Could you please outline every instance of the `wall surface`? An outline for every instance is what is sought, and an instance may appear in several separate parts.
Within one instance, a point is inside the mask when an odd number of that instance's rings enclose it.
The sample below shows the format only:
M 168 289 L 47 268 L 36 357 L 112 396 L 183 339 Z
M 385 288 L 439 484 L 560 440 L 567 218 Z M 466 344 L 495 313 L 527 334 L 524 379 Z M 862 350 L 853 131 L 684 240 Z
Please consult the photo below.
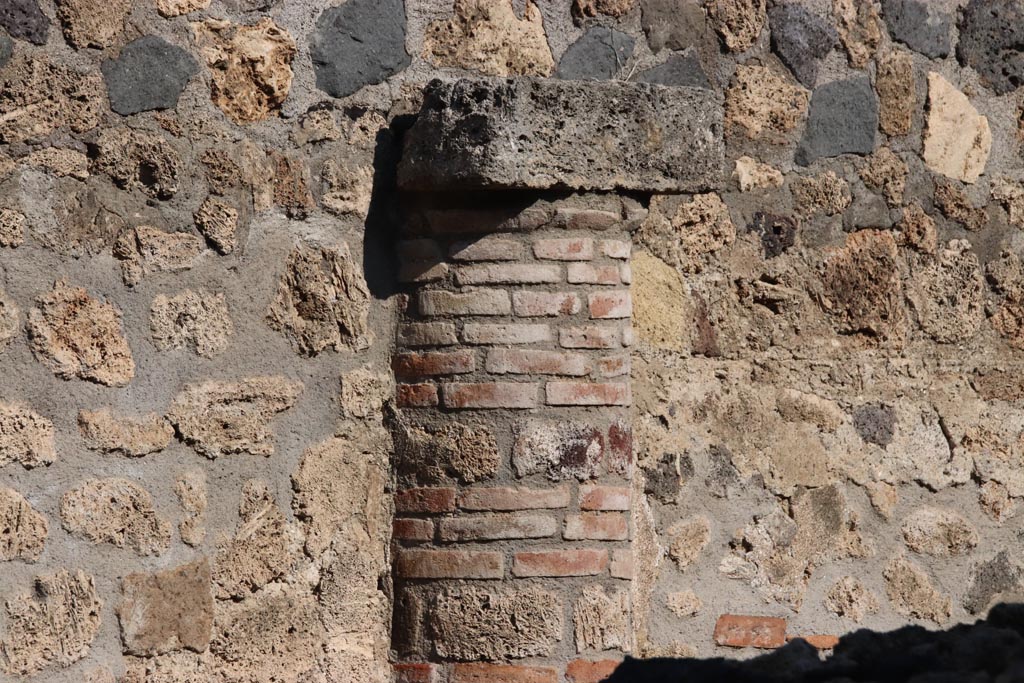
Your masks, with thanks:
M 395 247 L 404 208 L 392 192 L 399 145 L 430 79 L 473 75 L 640 81 L 710 89 L 724 103 L 726 175 L 708 174 L 705 192 L 684 195 L 630 194 L 645 216 L 631 227 L 633 491 L 631 595 L 604 613 L 633 625 L 608 648 L 643 655 L 747 656 L 789 635 L 839 635 L 855 629 L 966 622 L 1024 591 L 1020 504 L 1024 494 L 1024 263 L 1024 50 L 1021 0 L 792 0 L 454 0 L 3 0 L 0 9 L 0 503 L 0 681 L 377 681 L 391 677 L 391 494 L 395 466 L 392 349 L 405 294 Z M 564 636 L 556 651 L 593 662 L 618 657 Z M 567 673 L 575 683 L 597 679 L 605 664 L 578 665 Z M 785 619 L 752 623 L 719 618 L 731 614 Z

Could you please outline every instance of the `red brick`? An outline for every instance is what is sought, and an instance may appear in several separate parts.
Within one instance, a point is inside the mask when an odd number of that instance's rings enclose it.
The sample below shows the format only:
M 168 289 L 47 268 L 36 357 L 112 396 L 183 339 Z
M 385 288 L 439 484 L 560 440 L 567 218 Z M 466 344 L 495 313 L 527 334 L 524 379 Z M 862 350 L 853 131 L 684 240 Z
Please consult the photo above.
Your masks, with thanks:
M 586 512 L 581 514 L 568 516 L 565 521 L 564 538 L 568 540 L 587 540 L 620 541 L 628 539 L 629 534 L 627 517 L 623 513 L 613 512 L 598 513 L 592 512 Z
M 625 376 L 630 374 L 631 366 L 630 356 L 626 355 L 620 355 L 616 356 L 610 356 L 602 358 L 597 361 L 597 370 L 599 375 L 606 378 Z
M 584 263 L 570 263 L 567 267 L 567 281 L 572 284 L 615 285 L 622 284 L 621 271 L 619 265 L 595 265 Z
M 397 379 L 412 379 L 431 376 L 459 374 L 473 372 L 476 368 L 475 353 L 469 349 L 450 352 L 399 353 L 392 358 L 392 369 Z
M 607 550 L 586 549 L 582 550 L 563 550 L 520 552 L 515 554 L 512 572 L 515 577 L 557 577 L 590 576 L 601 574 L 608 568 L 609 558 Z
M 446 383 L 443 388 L 444 407 L 454 409 L 524 409 L 538 407 L 538 385 L 531 383 L 494 382 L 496 383 Z
M 436 241 L 428 239 L 414 239 L 399 242 L 397 248 L 400 263 L 423 262 L 440 263 L 443 259 L 443 254 L 439 244 Z
M 572 230 L 590 231 L 595 230 L 604 230 L 612 227 L 621 221 L 620 215 L 611 211 L 565 207 L 561 207 L 556 210 L 555 221 Z
M 597 292 L 589 294 L 588 302 L 590 317 L 594 319 L 616 319 L 629 318 L 632 314 L 632 305 L 629 291 L 616 291 L 614 292 Z
M 629 580 L 633 579 L 634 573 L 634 558 L 631 550 L 615 549 L 612 553 L 610 568 L 610 575 L 615 578 Z
M 580 312 L 582 304 L 579 296 L 574 293 L 561 293 L 517 291 L 512 294 L 513 307 L 516 315 L 522 317 L 544 317 L 573 315 Z
M 497 264 L 462 266 L 456 269 L 455 274 L 456 281 L 460 286 L 495 284 L 543 284 L 564 282 L 561 266 L 545 264 L 530 264 L 516 263 L 514 264 Z
M 785 644 L 786 636 L 786 623 L 784 619 L 771 617 L 750 616 L 726 614 L 719 617 L 714 630 L 714 640 L 717 645 L 732 647 L 754 647 L 764 649 L 778 648 Z
M 394 683 L 438 683 L 439 677 L 439 672 L 435 665 L 427 663 L 405 663 L 403 664 L 395 664 L 393 668 L 395 675 L 395 679 Z
M 594 247 L 593 240 L 588 238 L 565 238 L 561 239 L 541 239 L 534 242 L 533 249 L 535 257 L 539 259 L 567 261 L 588 261 L 594 258 Z
M 496 664 L 474 663 L 470 664 L 456 664 L 452 666 L 450 679 L 450 683 L 559 683 L 557 670 L 552 667 L 524 666 Z
M 399 268 L 398 277 L 398 281 L 402 283 L 415 283 L 432 282 L 444 279 L 448 275 L 449 267 L 447 263 L 412 262 L 410 263 L 402 263 Z
M 630 258 L 631 252 L 631 246 L 629 242 L 618 240 L 605 240 L 601 242 L 601 252 L 604 256 L 615 259 L 625 260 Z
M 550 341 L 552 337 L 550 326 L 542 324 L 492 324 L 466 323 L 463 328 L 462 339 L 464 343 L 484 345 L 495 344 L 530 344 Z
M 420 542 L 427 542 L 432 540 L 434 535 L 434 525 L 431 520 L 421 519 L 414 519 L 404 518 L 404 519 L 393 519 L 393 538 L 401 541 Z
M 399 329 L 397 341 L 400 346 L 414 347 L 433 346 L 445 346 L 457 344 L 458 341 L 454 324 L 443 322 L 432 322 L 430 323 L 411 323 L 402 325 Z
M 461 509 L 484 511 L 508 511 L 542 509 L 555 509 L 568 507 L 570 500 L 570 493 L 568 487 L 562 486 L 557 488 L 547 489 L 535 489 L 504 487 L 500 488 L 473 488 L 465 489 L 459 494 L 458 505 Z
M 581 509 L 591 511 L 630 511 L 630 489 L 626 487 L 617 487 L 593 485 L 584 485 L 580 487 L 579 498 Z
M 397 492 L 394 497 L 396 513 L 435 513 L 450 512 L 455 510 L 455 500 L 456 492 L 455 488 L 439 487 L 426 487 L 409 489 Z
M 629 406 L 631 402 L 630 384 L 626 383 L 555 382 L 548 382 L 546 386 L 546 400 L 548 405 L 561 406 Z
M 559 342 L 562 347 L 568 348 L 591 349 L 606 349 L 619 348 L 621 343 L 621 333 L 619 327 L 607 326 L 595 326 L 562 328 L 559 333 Z
M 507 261 L 520 259 L 522 255 L 523 247 L 521 243 L 511 240 L 496 238 L 484 238 L 479 240 L 460 242 L 452 246 L 449 252 L 451 258 L 456 261 Z
M 447 578 L 480 579 L 504 579 L 504 559 L 501 553 L 496 552 L 402 549 L 397 552 L 395 567 L 396 574 L 400 577 L 414 579 L 443 579 Z
M 578 659 L 570 662 L 566 668 L 566 678 L 569 683 L 600 683 L 613 674 L 621 662 L 617 660 L 599 660 L 595 661 Z
M 431 316 L 452 315 L 456 316 L 471 315 L 511 315 L 511 301 L 508 291 L 493 289 L 482 289 L 469 292 L 453 292 L 442 290 L 428 290 L 419 292 L 419 310 L 421 314 Z
M 818 634 L 810 635 L 787 636 L 787 642 L 795 640 L 804 640 L 813 647 L 819 650 L 830 650 L 835 648 L 839 643 L 840 638 L 834 635 Z
M 495 349 L 488 353 L 485 365 L 487 372 L 495 374 L 538 374 L 580 376 L 589 375 L 590 365 L 588 358 L 580 354 L 540 350 L 517 350 Z
M 556 519 L 548 515 L 518 514 L 477 515 L 442 519 L 439 523 L 440 537 L 443 542 L 462 542 L 519 539 L 552 537 L 557 533 L 558 524 Z
M 438 405 L 438 391 L 436 386 L 432 384 L 399 384 L 396 388 L 396 401 L 398 406 L 404 408 L 433 407 Z

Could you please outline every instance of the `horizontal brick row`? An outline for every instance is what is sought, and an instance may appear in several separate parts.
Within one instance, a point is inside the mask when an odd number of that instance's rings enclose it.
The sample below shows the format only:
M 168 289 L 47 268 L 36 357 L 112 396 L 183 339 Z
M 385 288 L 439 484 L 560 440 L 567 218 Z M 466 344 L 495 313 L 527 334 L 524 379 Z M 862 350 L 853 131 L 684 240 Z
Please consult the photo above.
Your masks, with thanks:
M 436 241 L 428 239 L 405 240 L 399 243 L 397 248 L 400 264 L 442 264 L 446 257 L 457 262 L 520 261 L 525 257 L 527 244 L 519 241 L 502 237 L 486 237 L 476 240 L 465 240 L 454 243 L 446 250 Z M 533 241 L 530 247 L 535 258 L 544 260 L 577 261 L 591 260 L 600 255 L 612 259 L 625 260 L 630 258 L 631 248 L 628 242 L 620 240 L 597 240 L 587 237 L 569 238 L 541 238 Z
M 499 580 L 505 577 L 505 555 L 497 551 L 443 550 L 433 549 L 399 549 L 396 555 L 395 570 L 397 575 L 406 579 L 468 579 Z M 602 549 L 563 549 L 559 550 L 521 551 L 513 553 L 511 571 L 512 576 L 518 578 L 564 578 L 601 575 L 609 571 L 610 561 L 609 551 Z
M 593 360 L 581 353 L 530 349 L 492 349 L 487 352 L 483 370 L 491 374 L 500 375 L 555 375 L 581 377 L 590 375 L 595 369 L 601 377 L 610 378 L 626 375 L 629 371 L 629 356 L 606 357 Z M 391 361 L 395 377 L 400 381 L 421 380 L 476 372 L 478 368 L 474 351 L 464 349 L 450 352 L 429 351 L 425 352 L 404 352 L 396 354 Z M 505 330 L 474 330 L 471 334 L 483 340 L 487 335 L 498 334 Z
M 465 323 L 461 339 L 464 343 L 476 345 L 518 345 L 550 342 L 554 337 L 549 325 L 513 323 L 503 324 Z M 569 349 L 602 350 L 617 349 L 631 344 L 632 329 L 605 324 L 569 327 L 558 330 L 558 342 L 561 347 Z M 453 346 L 460 342 L 454 323 L 409 323 L 401 326 L 398 336 L 399 345 L 407 347 Z
M 582 311 L 582 299 L 578 294 L 570 292 L 557 292 L 509 291 L 493 288 L 484 288 L 468 291 L 453 291 L 438 289 L 430 289 L 419 292 L 418 305 L 420 313 L 426 316 L 507 316 L 513 314 L 520 317 L 546 317 L 574 315 Z M 587 299 L 588 310 L 590 317 L 597 320 L 630 318 L 632 314 L 631 296 L 627 290 L 589 292 Z
M 553 538 L 558 535 L 560 525 L 556 517 L 542 514 L 517 512 L 499 512 L 501 513 L 443 518 L 436 522 L 439 540 L 443 542 L 478 542 L 504 540 Z M 566 516 L 561 537 L 568 540 L 619 541 L 629 540 L 628 517 L 620 512 L 586 512 L 581 514 Z M 433 541 L 435 524 L 430 520 L 400 518 L 395 520 L 394 533 L 398 540 L 414 542 Z M 426 512 L 421 509 L 407 509 L 411 513 Z
M 526 382 L 502 382 L 458 383 L 453 382 L 441 384 L 440 399 L 437 385 L 431 384 L 399 384 L 396 389 L 398 407 L 411 408 L 437 407 L 441 402 L 448 409 L 529 409 L 541 406 L 541 384 Z M 620 382 L 551 381 L 544 385 L 544 403 L 550 406 L 630 406 L 632 398 L 629 383 Z
M 395 504 L 397 512 L 434 513 L 453 512 L 456 508 L 473 511 L 510 511 L 566 508 L 570 503 L 570 490 L 566 485 L 550 488 L 502 487 L 469 487 L 460 492 L 454 487 L 426 487 L 406 489 L 396 494 Z M 589 484 L 580 486 L 579 493 L 580 509 L 586 511 L 630 511 L 630 489 L 626 487 L 606 486 Z
M 562 679 L 555 667 L 543 666 L 482 663 L 456 663 L 448 667 L 447 683 L 561 683 Z M 621 660 L 609 659 L 593 660 L 577 659 L 569 662 L 565 668 L 564 679 L 565 683 L 599 683 L 612 675 L 621 663 Z M 395 683 L 441 683 L 445 666 L 428 663 L 401 663 L 394 665 Z

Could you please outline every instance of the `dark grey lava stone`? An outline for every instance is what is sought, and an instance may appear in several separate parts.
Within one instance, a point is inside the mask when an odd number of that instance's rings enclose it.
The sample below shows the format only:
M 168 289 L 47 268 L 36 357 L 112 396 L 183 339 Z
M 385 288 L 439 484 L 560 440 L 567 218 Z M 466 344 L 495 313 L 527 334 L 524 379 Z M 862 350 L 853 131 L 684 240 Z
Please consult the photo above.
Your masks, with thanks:
M 931 58 L 942 58 L 948 56 L 951 50 L 951 41 L 950 37 L 951 17 L 932 0 L 883 0 L 882 4 L 885 21 L 892 38 L 906 45 L 912 49 Z
M 633 53 L 635 42 L 633 38 L 622 32 L 602 26 L 598 26 L 589 30 L 566 50 L 559 62 L 555 76 L 567 80 L 605 80 L 613 78 Z
M 100 66 L 105 79 L 112 110 L 124 116 L 146 111 L 173 108 L 190 78 L 197 73 L 198 67 L 194 59 L 184 50 L 156 36 L 145 36 L 125 45 L 117 59 L 107 60 Z
M 710 84 L 699 58 L 692 49 L 681 55 L 675 53 L 665 62 L 639 73 L 635 80 L 670 86 L 689 86 L 710 89 Z
M 798 164 L 808 165 L 820 158 L 851 154 L 866 155 L 871 153 L 875 146 L 875 134 L 878 127 L 878 100 L 867 77 L 856 77 L 847 80 L 832 82 L 815 89 L 812 95 L 807 126 L 795 157 Z
M 23 39 L 38 45 L 44 45 L 47 40 L 50 20 L 42 11 L 37 0 L 0 0 L 0 24 L 12 38 Z
M 813 88 L 817 77 L 820 60 L 826 56 L 836 44 L 838 39 L 835 29 L 824 20 L 801 5 L 787 3 L 773 6 L 768 13 L 771 31 L 771 44 L 773 50 L 801 83 Z
M 957 56 L 961 64 L 969 65 L 977 71 L 982 81 L 996 93 L 1002 95 L 1015 90 L 1024 84 L 1024 0 L 971 0 L 964 9 L 959 26 L 960 38 L 957 48 Z

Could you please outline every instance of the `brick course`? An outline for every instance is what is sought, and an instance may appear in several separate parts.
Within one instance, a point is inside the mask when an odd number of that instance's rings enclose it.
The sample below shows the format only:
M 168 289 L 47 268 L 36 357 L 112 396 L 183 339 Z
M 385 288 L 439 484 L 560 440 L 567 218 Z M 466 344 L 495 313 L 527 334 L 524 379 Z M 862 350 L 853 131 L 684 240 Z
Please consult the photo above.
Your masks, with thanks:
M 508 291 L 493 289 L 483 289 L 470 292 L 451 292 L 443 290 L 420 291 L 419 300 L 419 309 L 421 314 L 426 316 L 507 315 L 511 314 L 511 301 Z
M 557 670 L 552 667 L 524 666 L 497 664 L 454 664 L 451 670 L 450 683 L 559 683 Z
M 496 514 L 458 517 L 443 519 L 439 521 L 439 534 L 442 541 L 453 542 L 500 540 L 553 537 L 558 531 L 558 521 L 553 517 L 544 515 L 526 514 Z
M 460 286 L 504 284 L 512 285 L 521 284 L 537 284 L 556 283 L 564 281 L 561 267 L 556 265 L 536 264 L 490 264 L 484 265 L 461 266 L 455 270 L 455 280 Z
M 494 552 L 443 550 L 403 550 L 396 553 L 395 570 L 401 578 L 424 579 L 500 579 L 504 577 L 504 560 L 502 554 Z
M 570 490 L 565 486 L 551 489 L 535 489 L 504 487 L 500 488 L 470 488 L 461 492 L 458 499 L 458 506 L 463 509 L 470 510 L 506 511 L 563 508 L 568 506 L 570 501 Z
M 520 577 L 556 577 L 591 576 L 604 573 L 608 567 L 609 559 L 607 550 L 587 549 L 589 550 L 557 550 L 520 552 L 515 554 L 512 570 L 513 575 Z
M 495 383 L 450 383 L 443 386 L 444 407 L 455 409 L 524 409 L 537 407 L 540 386 L 530 383 L 493 382 Z
M 512 294 L 515 315 L 523 317 L 542 317 L 565 316 L 573 315 L 580 312 L 582 305 L 579 295 L 572 293 L 560 293 L 525 291 L 517 291 Z
M 496 350 L 489 351 L 485 363 L 486 372 L 496 374 L 527 374 L 584 376 L 590 373 L 590 361 L 586 356 L 576 353 L 568 353 L 540 350 Z

